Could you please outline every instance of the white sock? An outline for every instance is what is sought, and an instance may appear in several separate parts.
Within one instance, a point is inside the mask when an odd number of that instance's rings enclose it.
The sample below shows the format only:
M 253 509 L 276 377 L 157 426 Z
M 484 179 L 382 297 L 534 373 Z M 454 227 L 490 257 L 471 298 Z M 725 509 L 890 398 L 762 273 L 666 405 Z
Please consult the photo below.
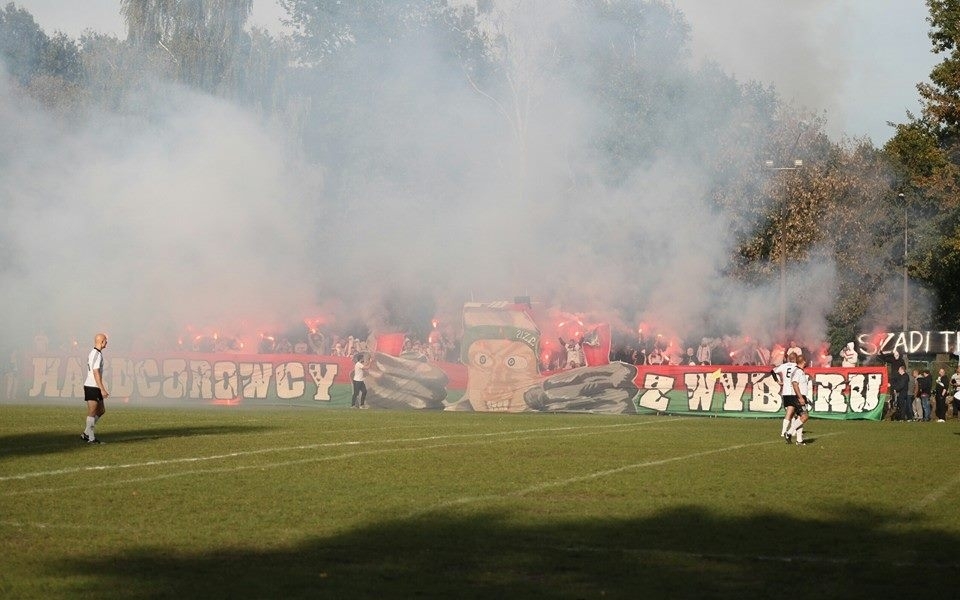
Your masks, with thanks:
M 794 417 L 791 422 L 790 429 L 789 427 L 788 432 L 791 436 L 795 434 L 797 430 L 803 426 L 803 422 L 798 417 Z
M 790 420 L 789 420 L 785 418 L 782 422 L 782 427 L 781 436 L 785 435 L 787 432 L 788 428 L 790 425 Z
M 802 421 L 799 426 L 796 429 L 796 442 L 798 443 L 802 443 L 803 441 L 803 426 Z
M 86 418 L 86 427 L 84 433 L 90 438 L 94 438 L 94 429 L 96 421 L 96 417 L 88 416 Z

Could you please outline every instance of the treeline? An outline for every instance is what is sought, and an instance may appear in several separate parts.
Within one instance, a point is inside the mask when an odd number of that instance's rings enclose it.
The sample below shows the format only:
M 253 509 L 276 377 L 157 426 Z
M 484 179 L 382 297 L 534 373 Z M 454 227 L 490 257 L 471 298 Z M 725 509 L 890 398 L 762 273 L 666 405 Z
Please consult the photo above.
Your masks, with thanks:
M 898 328 L 901 319 L 900 278 L 906 257 L 911 284 L 910 328 L 953 328 L 960 313 L 960 206 L 956 195 L 960 148 L 960 85 L 955 1 L 930 0 L 933 48 L 948 55 L 920 92 L 925 109 L 896 127 L 896 136 L 881 149 L 867 139 L 832 140 L 825 134 L 823 115 L 785 104 L 770 86 L 737 80 L 717 65 L 694 66 L 689 59 L 689 27 L 675 6 L 660 0 L 574 0 L 548 3 L 450 2 L 443 0 L 384 1 L 281 0 L 292 33 L 279 34 L 248 27 L 251 0 L 121 0 L 128 31 L 124 39 L 88 30 L 76 40 L 61 33 L 47 34 L 28 12 L 12 3 L 0 10 L 0 56 L 19 89 L 65 119 L 80 119 L 89 110 L 137 110 L 129 98 L 158 82 L 172 82 L 242 105 L 282 130 L 308 162 L 325 165 L 326 211 L 355 215 L 358 189 L 368 190 L 371 181 L 388 180 L 411 197 L 438 195 L 452 213 L 474 200 L 448 192 L 475 181 L 506 179 L 513 182 L 503 206 L 550 205 L 540 216 L 544 229 L 566 232 L 540 252 L 558 252 L 569 236 L 568 215 L 600 191 L 644 189 L 638 179 L 667 163 L 695 174 L 707 208 L 695 218 L 716 220 L 736 241 L 720 261 L 727 276 L 758 286 L 777 280 L 780 268 L 829 264 L 836 270 L 831 290 L 798 288 L 802 301 L 819 302 L 828 293 L 830 338 L 838 349 L 865 325 Z M 648 233 L 636 238 L 602 235 L 606 221 L 586 222 L 577 234 L 590 237 L 595 249 L 625 262 L 647 260 L 660 241 Z M 474 146 L 453 144 L 451 130 L 479 138 L 496 131 L 498 141 Z M 699 329 L 722 329 L 723 323 L 701 323 Z M 505 160 L 499 140 L 510 140 Z M 396 210 L 383 203 L 373 210 Z

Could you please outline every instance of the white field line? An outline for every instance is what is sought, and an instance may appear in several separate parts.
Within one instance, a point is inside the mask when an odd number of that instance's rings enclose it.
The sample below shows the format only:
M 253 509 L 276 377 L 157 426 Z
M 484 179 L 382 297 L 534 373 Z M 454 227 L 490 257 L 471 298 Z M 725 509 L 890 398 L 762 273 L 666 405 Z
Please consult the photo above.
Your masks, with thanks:
M 451 434 L 406 438 L 395 438 L 384 440 L 353 440 L 267 448 L 196 457 L 188 457 L 111 465 L 88 465 L 48 471 L 40 471 L 0 476 L 0 482 L 72 474 L 86 472 L 96 472 L 198 462 L 236 458 L 264 454 L 376 444 L 414 443 L 463 438 L 491 438 L 522 434 L 551 433 L 590 430 L 598 430 L 634 427 L 651 424 L 677 421 L 680 419 L 659 419 L 655 421 L 647 421 L 609 425 L 598 425 L 575 427 L 571 426 L 548 428 L 539 428 L 496 432 Z
M 917 513 L 922 512 L 931 505 L 942 499 L 951 489 L 960 485 L 960 472 L 954 477 L 949 479 L 941 486 L 928 494 L 918 502 L 910 507 L 909 512 Z
M 431 427 L 431 425 L 413 424 L 409 425 L 393 425 L 382 427 L 332 428 L 315 430 L 319 433 L 339 433 L 337 434 L 368 432 L 378 432 L 396 430 L 421 429 Z M 183 436 L 171 434 L 155 433 L 157 434 L 118 436 L 109 435 L 109 439 L 115 443 L 147 440 L 156 440 Z M 63 447 L 63 442 L 59 441 L 55 443 L 39 444 L 17 447 L 18 452 L 37 450 L 57 449 Z M 274 436 L 280 436 L 290 434 L 285 430 L 270 430 L 256 433 L 258 437 L 263 438 Z M 194 434 L 187 436 L 193 439 L 223 435 L 223 432 L 212 431 L 208 433 Z M 183 427 L 183 422 L 170 422 L 163 425 L 167 427 Z M 214 428 L 219 425 L 203 425 L 195 424 L 191 427 L 202 428 L 207 427 Z M 49 432 L 48 428 L 38 428 L 30 431 L 43 432 Z M 14 433 L 21 434 L 27 432 L 27 430 L 19 430 Z M 4 451 L 0 449 L 0 458 L 4 455 Z M 332 421 L 325 421 L 326 424 L 337 423 Z M 154 425 L 144 423 L 145 427 Z M 68 435 L 78 435 L 72 433 Z
M 252 470 L 261 470 L 347 459 L 407 451 L 418 451 L 487 444 L 522 440 L 527 441 L 541 438 L 546 439 L 558 437 L 543 435 L 524 435 L 496 440 L 483 439 L 455 442 L 365 450 L 329 456 L 315 457 L 278 462 L 203 469 L 197 469 L 126 479 L 102 481 L 55 487 L 38 488 L 0 493 L 0 497 L 19 496 L 40 493 L 58 493 L 71 490 L 110 487 L 127 484 L 162 480 L 186 476 L 231 473 Z M 564 432 L 562 438 L 581 437 L 609 433 L 609 431 L 584 431 L 580 428 L 572 433 Z M 536 431 L 550 431 L 541 429 Z
M 741 444 L 661 459 L 630 464 L 612 469 L 607 469 L 565 479 L 541 483 L 505 493 L 479 496 L 467 496 L 438 503 L 418 510 L 408 514 L 406 518 L 414 518 L 424 514 L 457 506 L 487 501 L 497 501 L 510 497 L 518 497 L 556 487 L 561 487 L 644 468 L 660 466 L 676 462 L 691 460 L 707 456 L 749 448 L 773 444 L 783 444 L 782 440 Z M 839 435 L 839 432 L 817 436 L 821 438 L 831 435 Z

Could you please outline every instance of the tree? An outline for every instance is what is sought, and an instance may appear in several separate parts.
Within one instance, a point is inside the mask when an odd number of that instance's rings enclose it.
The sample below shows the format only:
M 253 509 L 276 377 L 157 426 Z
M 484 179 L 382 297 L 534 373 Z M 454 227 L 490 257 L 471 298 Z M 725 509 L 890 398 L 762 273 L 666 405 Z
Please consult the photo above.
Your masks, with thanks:
M 41 64 L 49 39 L 28 11 L 17 7 L 11 2 L 0 10 L 0 57 L 10 74 L 23 85 L 40 71 Z
M 241 48 L 249 40 L 244 30 L 252 5 L 252 0 L 121 0 L 121 12 L 127 23 L 129 42 L 138 48 L 162 55 L 173 64 L 171 69 L 179 80 L 210 92 L 216 92 L 230 85 L 239 75 L 238 55 Z
M 931 29 L 929 35 L 934 53 L 944 55 L 944 59 L 931 70 L 930 82 L 917 85 L 922 109 L 920 115 L 907 114 L 907 122 L 896 126 L 896 133 L 883 149 L 897 168 L 896 184 L 911 203 L 914 218 L 910 222 L 922 225 L 911 229 L 910 270 L 914 278 L 932 287 L 938 297 L 934 320 L 940 326 L 952 326 L 960 317 L 960 288 L 957 284 L 960 279 L 960 0 L 927 0 Z

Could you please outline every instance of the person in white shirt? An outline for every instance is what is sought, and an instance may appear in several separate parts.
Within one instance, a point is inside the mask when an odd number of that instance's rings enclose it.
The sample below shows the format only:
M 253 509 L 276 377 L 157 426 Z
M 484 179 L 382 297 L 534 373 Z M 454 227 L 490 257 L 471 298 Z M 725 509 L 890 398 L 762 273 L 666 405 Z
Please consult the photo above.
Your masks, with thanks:
M 797 363 L 798 357 L 794 354 L 788 354 L 787 360 L 774 368 L 772 372 L 778 379 L 781 385 L 781 395 L 785 412 L 785 416 L 782 422 L 781 436 L 790 444 L 791 438 L 788 432 L 792 424 L 793 419 L 799 408 L 799 402 L 792 384 L 792 380 L 794 372 L 797 368 Z
M 848 342 L 840 352 L 841 363 L 841 367 L 848 368 L 856 367 L 858 362 L 858 354 L 854 347 L 854 342 Z
M 351 403 L 351 408 L 356 407 L 362 409 L 366 409 L 365 401 L 367 394 L 367 390 L 365 382 L 365 371 L 370 366 L 371 358 L 370 353 L 357 353 L 355 357 L 355 362 L 352 375 L 353 393 Z
M 87 405 L 87 413 L 85 430 L 81 433 L 81 438 L 88 443 L 95 444 L 101 443 L 95 435 L 95 426 L 105 412 L 104 401 L 109 395 L 102 378 L 103 364 L 102 350 L 107 346 L 108 340 L 105 333 L 97 333 L 94 339 L 94 345 L 88 356 L 88 370 L 84 385 L 84 398 Z
M 810 379 L 804 369 L 807 363 L 805 358 L 801 355 L 797 359 L 797 364 L 792 376 L 790 383 L 799 403 L 799 407 L 792 420 L 790 428 L 787 433 L 787 440 L 789 443 L 789 438 L 795 436 L 797 445 L 806 445 L 803 439 L 803 426 L 809 417 L 809 411 L 812 405 L 810 394 Z

